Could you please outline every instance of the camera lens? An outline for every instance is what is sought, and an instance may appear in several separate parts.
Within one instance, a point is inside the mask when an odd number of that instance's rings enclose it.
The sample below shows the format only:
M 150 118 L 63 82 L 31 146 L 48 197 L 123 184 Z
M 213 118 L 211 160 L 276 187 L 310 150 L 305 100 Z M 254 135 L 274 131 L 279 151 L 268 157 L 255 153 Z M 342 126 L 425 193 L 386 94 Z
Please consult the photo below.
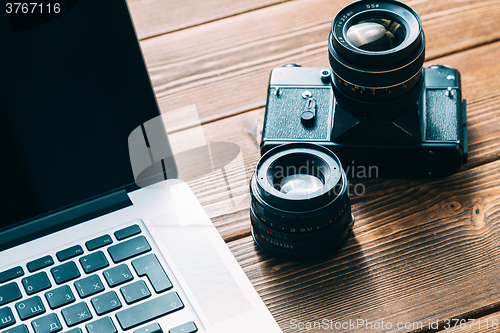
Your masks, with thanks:
M 301 174 L 293 174 L 283 178 L 280 183 L 280 192 L 284 193 L 291 196 L 301 196 L 313 193 L 322 188 L 324 184 L 319 178 L 313 175 Z
M 333 253 L 344 244 L 348 236 L 353 220 L 351 212 L 347 180 L 338 158 L 329 150 L 319 145 L 308 143 L 290 143 L 272 149 L 262 156 L 258 163 L 250 184 L 251 200 L 251 225 L 252 235 L 257 245 L 269 254 L 282 259 L 299 261 L 313 259 Z
M 389 18 L 378 17 L 378 18 L 363 19 L 354 23 L 348 28 L 346 33 L 347 41 L 353 46 L 366 51 L 386 51 L 394 48 L 402 44 L 406 36 L 406 31 L 403 24 L 401 24 L 398 20 Z
M 409 6 L 394 0 L 383 0 L 376 3 L 360 1 L 350 4 L 339 12 L 334 19 L 328 42 L 330 64 L 333 71 L 333 87 L 337 103 L 345 110 L 359 119 L 386 120 L 394 119 L 415 104 L 423 84 L 422 71 L 425 55 L 425 39 L 418 15 Z

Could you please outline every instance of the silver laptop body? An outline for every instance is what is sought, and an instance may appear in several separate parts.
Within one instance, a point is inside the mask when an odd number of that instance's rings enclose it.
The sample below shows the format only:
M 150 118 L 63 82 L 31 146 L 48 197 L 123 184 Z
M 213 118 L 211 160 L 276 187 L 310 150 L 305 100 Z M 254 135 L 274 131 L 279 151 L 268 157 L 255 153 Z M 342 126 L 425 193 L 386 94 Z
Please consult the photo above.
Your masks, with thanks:
M 165 133 L 161 159 L 153 159 L 157 146 L 148 145 L 157 139 L 150 138 L 139 149 L 152 159 L 145 162 L 144 174 L 135 175 L 132 169 L 128 138 L 138 128 L 145 132 L 145 123 L 160 114 L 125 0 L 63 0 L 58 14 L 23 16 L 0 12 L 0 121 L 4 127 L 0 134 L 3 157 L 1 165 L 3 199 L 0 206 L 3 215 L 0 224 L 0 333 L 99 333 L 132 332 L 138 333 L 171 332 L 282 332 L 187 185 L 176 179 L 177 172 Z

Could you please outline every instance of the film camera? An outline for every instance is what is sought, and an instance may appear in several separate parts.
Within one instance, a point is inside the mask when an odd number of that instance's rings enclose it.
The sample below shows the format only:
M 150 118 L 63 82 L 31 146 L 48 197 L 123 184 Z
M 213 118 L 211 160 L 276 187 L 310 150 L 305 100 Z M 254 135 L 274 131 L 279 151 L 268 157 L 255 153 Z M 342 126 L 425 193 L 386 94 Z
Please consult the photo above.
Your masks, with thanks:
M 334 19 L 328 41 L 330 68 L 290 66 L 272 69 L 260 151 L 264 153 L 271 148 L 287 142 L 307 142 L 318 143 L 333 151 L 344 164 L 353 163 L 364 166 L 377 166 L 380 175 L 385 177 L 404 176 L 418 177 L 425 176 L 445 176 L 456 172 L 467 159 L 466 103 L 462 100 L 460 74 L 457 70 L 441 65 L 422 68 L 424 62 L 425 40 L 419 17 L 410 7 L 396 1 L 385 0 L 373 2 L 358 1 L 342 9 Z
M 250 182 L 251 204 L 251 231 L 256 244 L 270 255 L 288 260 L 310 260 L 333 253 L 341 247 L 347 239 L 354 221 L 351 211 L 347 177 L 340 162 L 377 168 L 377 176 L 444 176 L 456 172 L 467 159 L 466 102 L 462 100 L 460 74 L 457 70 L 441 65 L 424 68 L 425 40 L 420 19 L 413 9 L 395 0 L 356 1 L 342 9 L 333 20 L 328 42 L 330 67 L 301 67 L 293 64 L 273 69 L 271 73 L 261 145 L 261 157 Z

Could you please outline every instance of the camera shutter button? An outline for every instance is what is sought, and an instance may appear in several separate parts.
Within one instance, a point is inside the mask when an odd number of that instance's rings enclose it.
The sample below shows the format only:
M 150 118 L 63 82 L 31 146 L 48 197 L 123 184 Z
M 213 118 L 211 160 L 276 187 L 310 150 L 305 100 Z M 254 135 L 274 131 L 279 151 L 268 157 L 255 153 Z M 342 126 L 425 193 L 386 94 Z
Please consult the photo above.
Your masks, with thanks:
M 316 103 L 314 99 L 313 98 L 309 98 L 306 102 L 305 108 L 302 110 L 301 115 L 301 121 L 304 126 L 306 126 L 310 127 L 314 125 L 316 114 Z

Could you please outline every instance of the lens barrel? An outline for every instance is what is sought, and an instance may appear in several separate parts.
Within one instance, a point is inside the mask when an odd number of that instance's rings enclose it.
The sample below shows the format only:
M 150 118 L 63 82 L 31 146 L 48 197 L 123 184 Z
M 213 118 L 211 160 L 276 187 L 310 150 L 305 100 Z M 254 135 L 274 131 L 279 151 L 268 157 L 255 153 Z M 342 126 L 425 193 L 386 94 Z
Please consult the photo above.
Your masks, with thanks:
M 348 5 L 337 14 L 333 20 L 328 42 L 330 64 L 333 71 L 333 85 L 335 97 L 341 107 L 359 119 L 382 120 L 394 119 L 416 102 L 423 84 L 422 69 L 425 57 L 425 39 L 420 19 L 414 10 L 402 3 L 394 0 L 383 0 L 375 3 L 360 1 Z
M 348 191 L 347 179 L 339 160 L 331 151 L 319 145 L 308 143 L 290 143 L 273 148 L 260 158 L 250 182 L 251 204 L 251 225 L 252 235 L 257 245 L 266 252 L 278 258 L 295 261 L 309 260 L 328 255 L 340 248 L 346 241 L 353 222 Z M 292 186 L 295 191 L 287 191 Z M 319 181 L 323 186 L 317 186 Z M 288 182 L 295 182 L 291 186 Z

